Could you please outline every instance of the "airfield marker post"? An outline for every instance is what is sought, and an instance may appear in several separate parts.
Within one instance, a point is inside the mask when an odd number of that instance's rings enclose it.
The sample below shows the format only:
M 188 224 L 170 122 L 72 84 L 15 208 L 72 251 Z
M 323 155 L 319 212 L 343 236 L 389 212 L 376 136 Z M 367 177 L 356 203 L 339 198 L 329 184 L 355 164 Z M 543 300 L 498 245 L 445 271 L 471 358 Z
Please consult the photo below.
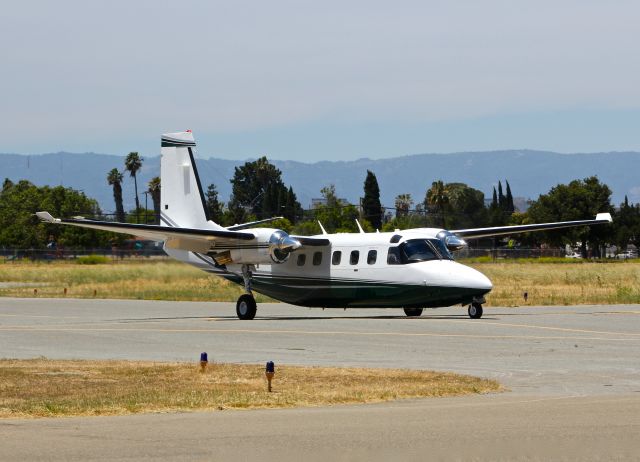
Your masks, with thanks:
M 205 372 L 208 362 L 208 356 L 206 352 L 202 352 L 200 356 L 200 372 L 203 373 Z
M 275 365 L 273 361 L 268 361 L 266 364 L 265 373 L 268 383 L 268 392 L 272 392 L 272 380 L 275 374 Z

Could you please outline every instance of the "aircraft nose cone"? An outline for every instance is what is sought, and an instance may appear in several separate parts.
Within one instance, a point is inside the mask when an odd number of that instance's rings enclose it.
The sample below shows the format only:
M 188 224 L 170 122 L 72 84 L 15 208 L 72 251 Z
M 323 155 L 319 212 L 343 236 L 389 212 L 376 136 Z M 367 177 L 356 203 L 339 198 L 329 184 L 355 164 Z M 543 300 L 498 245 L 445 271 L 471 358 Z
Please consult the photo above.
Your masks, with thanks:
M 467 288 L 477 290 L 486 293 L 492 290 L 493 286 L 492 282 L 482 273 L 465 265 L 459 264 L 456 273 L 459 274 L 461 285 Z
M 476 276 L 476 284 L 479 289 L 483 290 L 490 291 L 493 289 L 493 285 L 489 278 L 485 276 L 485 275 L 478 271 L 476 271 L 477 275 Z

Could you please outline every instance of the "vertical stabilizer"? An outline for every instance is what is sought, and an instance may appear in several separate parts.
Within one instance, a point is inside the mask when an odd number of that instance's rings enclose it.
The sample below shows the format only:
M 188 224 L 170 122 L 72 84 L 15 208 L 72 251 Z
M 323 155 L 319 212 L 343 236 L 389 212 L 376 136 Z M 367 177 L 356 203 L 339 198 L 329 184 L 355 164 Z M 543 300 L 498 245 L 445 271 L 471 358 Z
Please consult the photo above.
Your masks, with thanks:
M 194 159 L 195 142 L 191 131 L 163 134 L 161 142 L 161 224 L 165 226 L 217 229 L 224 228 L 209 221 L 204 194 L 197 171 Z

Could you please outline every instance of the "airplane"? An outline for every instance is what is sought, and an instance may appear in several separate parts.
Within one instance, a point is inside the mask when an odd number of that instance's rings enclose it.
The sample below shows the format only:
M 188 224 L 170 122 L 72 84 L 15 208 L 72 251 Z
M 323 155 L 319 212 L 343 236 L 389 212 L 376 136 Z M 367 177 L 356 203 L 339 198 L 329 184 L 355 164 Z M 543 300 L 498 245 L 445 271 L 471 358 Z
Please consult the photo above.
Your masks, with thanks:
M 165 252 L 173 258 L 243 286 L 245 291 L 236 302 L 236 314 L 241 321 L 254 319 L 257 309 L 254 291 L 286 303 L 306 307 L 333 308 L 401 308 L 408 317 L 421 316 L 423 309 L 457 305 L 468 306 L 468 316 L 473 319 L 481 319 L 486 296 L 493 288 L 491 281 L 481 272 L 455 261 L 452 252 L 467 247 L 466 239 L 607 223 L 612 221 L 610 213 L 598 213 L 595 219 L 536 224 L 453 230 L 424 228 L 365 233 L 358 222 L 359 233 L 327 233 L 320 222 L 322 234 L 311 236 L 290 235 L 281 229 L 255 227 L 272 219 L 224 227 L 210 220 L 194 157 L 196 144 L 192 132 L 188 131 L 164 134 L 161 138 L 161 198 L 160 225 L 136 224 L 100 221 L 79 217 L 69 219 L 55 218 L 45 211 L 36 214 L 42 221 L 139 236 L 149 240 L 162 241 Z

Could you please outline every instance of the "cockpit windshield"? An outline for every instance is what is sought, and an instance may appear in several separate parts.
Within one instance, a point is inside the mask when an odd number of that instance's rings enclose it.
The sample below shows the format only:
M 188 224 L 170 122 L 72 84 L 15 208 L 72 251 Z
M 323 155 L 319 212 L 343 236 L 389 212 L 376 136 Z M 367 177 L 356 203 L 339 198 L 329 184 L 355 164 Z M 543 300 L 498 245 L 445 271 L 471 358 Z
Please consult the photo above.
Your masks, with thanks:
M 453 260 L 453 256 L 443 241 L 439 239 L 429 239 L 428 241 L 436 247 L 437 252 L 441 255 L 443 259 Z
M 446 247 L 439 239 L 412 239 L 406 241 L 399 246 L 389 248 L 388 264 L 406 264 L 434 260 L 440 260 L 444 259 L 449 260 L 453 259 Z

